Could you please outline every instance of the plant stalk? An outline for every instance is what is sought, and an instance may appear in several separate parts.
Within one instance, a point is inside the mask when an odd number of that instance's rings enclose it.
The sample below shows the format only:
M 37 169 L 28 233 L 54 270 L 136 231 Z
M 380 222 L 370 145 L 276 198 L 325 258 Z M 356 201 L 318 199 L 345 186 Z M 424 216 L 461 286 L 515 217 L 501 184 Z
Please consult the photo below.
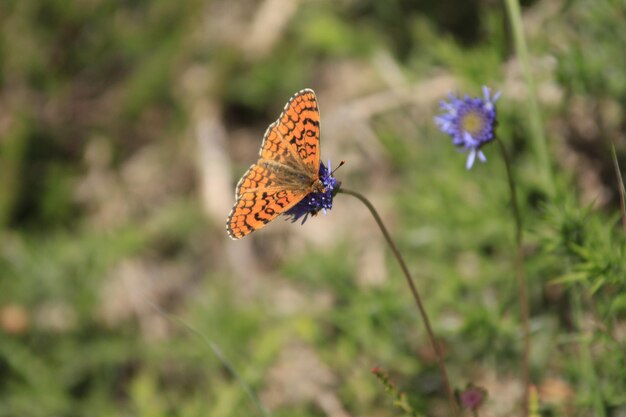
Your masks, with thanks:
M 434 350 L 437 359 L 437 363 L 440 371 L 453 417 L 459 417 L 459 413 L 454 395 L 450 385 L 448 376 L 444 361 L 433 331 L 429 319 L 411 275 L 405 262 L 397 247 L 391 237 L 381 218 L 376 210 L 369 200 L 361 194 L 357 192 L 340 188 L 338 192 L 352 196 L 358 199 L 367 207 L 374 218 L 403 272 L 415 302 L 425 325 L 430 342 Z
M 522 369 L 524 385 L 524 389 L 523 408 L 524 416 L 528 416 L 529 408 L 530 367 L 529 363 L 530 349 L 529 303 L 527 291 L 527 282 L 524 270 L 523 237 L 522 226 L 522 220 L 517 198 L 517 194 L 513 176 L 510 158 L 504 145 L 500 139 L 495 139 L 498 144 L 505 164 L 511 200 L 511 207 L 515 221 L 515 242 L 516 246 L 515 263 L 515 267 L 520 297 L 521 312 L 523 327 L 523 335 L 524 345 L 523 350 Z
M 519 0 L 505 0 L 506 11 L 510 22 L 512 35 L 514 41 L 516 52 L 521 64 L 527 86 L 527 100 L 533 149 L 541 169 L 547 190 L 550 196 L 554 195 L 555 189 L 553 175 L 546 138 L 543 130 L 543 126 L 537 98 L 535 84 L 531 69 L 528 51 L 524 34 Z

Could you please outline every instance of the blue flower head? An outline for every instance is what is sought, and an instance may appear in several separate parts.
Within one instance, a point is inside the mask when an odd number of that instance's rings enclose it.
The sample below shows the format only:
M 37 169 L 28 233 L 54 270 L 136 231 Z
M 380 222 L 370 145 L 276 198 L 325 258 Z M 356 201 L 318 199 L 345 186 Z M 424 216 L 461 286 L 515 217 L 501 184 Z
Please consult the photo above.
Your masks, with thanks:
M 286 217 L 291 216 L 292 223 L 304 216 L 302 223 L 303 225 L 307 219 L 309 214 L 314 216 L 320 211 L 326 212 L 332 208 L 333 199 L 338 191 L 341 184 L 332 175 L 330 160 L 328 162 L 328 168 L 322 163 L 320 163 L 319 173 L 319 177 L 325 187 L 325 191 L 321 192 L 311 192 L 293 207 L 285 212 Z
M 488 87 L 483 86 L 483 97 L 472 98 L 467 95 L 462 99 L 450 94 L 449 101 L 441 101 L 440 106 L 444 113 L 433 119 L 441 131 L 451 136 L 455 146 L 460 147 L 469 152 L 465 168 L 471 169 L 477 156 L 481 162 L 486 162 L 486 157 L 481 150 L 482 146 L 495 139 L 496 115 L 495 102 L 500 98 L 500 91 L 493 95 Z

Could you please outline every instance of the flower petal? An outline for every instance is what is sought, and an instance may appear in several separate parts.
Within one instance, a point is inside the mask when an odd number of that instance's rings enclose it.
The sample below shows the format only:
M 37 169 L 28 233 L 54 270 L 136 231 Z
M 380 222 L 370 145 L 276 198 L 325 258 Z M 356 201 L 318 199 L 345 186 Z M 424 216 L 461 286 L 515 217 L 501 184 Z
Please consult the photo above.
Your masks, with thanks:
M 490 96 L 490 88 L 484 85 L 483 84 L 482 89 L 485 101 L 487 102 L 491 101 Z
M 463 134 L 463 138 L 465 142 L 467 147 L 474 147 L 479 144 L 477 143 L 479 142 L 475 141 L 471 134 L 470 134 L 466 131 L 464 131 Z
M 476 156 L 477 151 L 476 150 L 474 147 L 470 152 L 466 163 L 466 169 L 469 170 L 471 169 L 474 163 Z

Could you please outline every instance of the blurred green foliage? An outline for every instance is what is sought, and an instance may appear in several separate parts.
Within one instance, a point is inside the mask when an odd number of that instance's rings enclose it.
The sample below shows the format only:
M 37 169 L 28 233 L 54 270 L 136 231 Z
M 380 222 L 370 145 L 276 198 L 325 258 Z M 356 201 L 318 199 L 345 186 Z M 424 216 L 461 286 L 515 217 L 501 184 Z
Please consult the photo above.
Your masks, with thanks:
M 620 29 L 623 21 L 626 17 L 626 3 L 619 0 L 597 2 L 593 1 L 578 1 L 566 3 L 565 8 L 567 16 L 563 23 L 563 30 L 570 39 L 571 45 L 559 55 L 559 81 L 570 88 L 572 93 L 601 97 L 605 95 L 619 100 L 623 105 L 626 99 L 626 75 L 620 69 L 626 65 L 626 58 L 620 49 L 626 42 L 626 35 Z M 548 42 L 557 44 L 555 40 L 548 39 Z
M 160 146 L 170 159 L 159 168 L 169 173 L 177 150 L 188 142 L 190 116 L 180 79 L 190 65 L 209 67 L 216 80 L 204 92 L 222 106 L 229 127 L 268 124 L 286 96 L 315 82 L 336 60 L 349 59 L 366 63 L 380 49 L 391 52 L 410 81 L 423 81 L 445 69 L 468 91 L 478 94 L 480 84 L 502 85 L 517 79 L 503 68 L 512 51 L 501 5 L 488 1 L 321 1 L 302 4 L 271 52 L 255 61 L 224 39 L 199 41 L 207 16 L 229 9 L 229 1 L 109 0 L 4 0 L 0 5 L 0 305 L 0 416 L 97 416 L 120 415 L 165 416 L 250 416 L 258 412 L 240 383 L 205 342 L 216 343 L 256 394 L 271 385 L 271 370 L 284 348 L 295 341 L 310 346 L 335 377 L 328 387 L 351 415 L 398 415 L 369 369 L 379 364 L 393 377 L 417 413 L 442 416 L 441 382 L 422 327 L 395 264 L 388 262 L 389 278 L 382 286 L 360 287 L 349 237 L 338 236 L 336 245 L 270 265 L 305 294 L 331 296 L 333 308 L 304 310 L 289 314 L 268 313 L 272 292 L 242 299 L 231 272 L 223 265 L 225 233 L 207 226 L 191 187 L 185 180 L 170 200 L 145 203 L 150 209 L 139 209 L 108 228 L 93 223 L 89 206 L 75 197 L 78 184 L 89 174 L 88 149 L 93 142 L 105 141 L 116 178 L 124 176 L 121 168 L 149 146 Z M 517 291 L 512 266 L 513 232 L 504 167 L 493 149 L 488 150 L 489 162 L 467 173 L 463 155 L 457 155 L 430 123 L 401 123 L 409 116 L 400 110 L 371 121 L 386 162 L 395 236 L 411 267 L 445 348 L 452 379 L 458 388 L 483 375 L 515 389 L 522 346 Z M 607 414 L 620 417 L 626 410 L 625 340 L 626 292 L 625 241 L 615 195 L 601 209 L 586 208 L 572 167 L 555 160 L 561 186 L 555 201 L 549 201 L 538 191 L 532 158 L 526 150 L 527 125 L 517 103 L 505 96 L 499 104 L 500 136 L 512 150 L 528 236 L 526 245 L 533 332 L 532 377 L 539 386 L 556 377 L 572 390 L 565 404 L 542 399 L 542 415 L 588 415 L 593 403 L 578 356 L 581 337 L 589 340 Z M 555 82 L 564 98 L 558 107 L 543 103 L 547 122 L 575 125 L 569 109 L 582 96 L 597 110 L 606 101 L 626 105 L 624 2 L 617 0 L 566 1 L 549 22 L 550 30 L 532 32 L 530 51 L 556 57 Z M 176 280 L 181 267 L 193 282 L 149 311 L 131 311 L 118 320 L 107 321 L 101 312 L 105 290 L 121 267 L 139 258 L 157 265 L 146 273 L 159 282 Z M 624 167 L 623 109 L 612 124 L 603 124 L 601 111 L 587 116 L 604 127 L 581 152 L 593 156 L 598 165 L 611 167 L 607 144 L 615 140 Z M 315 401 L 306 398 L 279 405 L 272 416 L 309 417 L 324 415 Z M 570 296 L 573 287 L 580 289 L 587 318 L 594 326 L 580 328 L 573 316 Z M 153 318 L 170 329 L 165 338 L 149 338 Z M 353 188 L 368 188 L 363 175 L 342 179 Z M 550 133 L 564 140 L 578 136 L 567 128 Z M 202 338 L 159 308 L 189 323 Z M 537 1 L 527 6 L 537 8 L 551 2 Z M 615 179 L 602 184 L 616 191 Z M 340 194 L 334 210 L 342 210 Z M 258 2 L 244 2 L 254 10 Z
M 1 80 L 12 128 L 3 135 L 1 161 L 4 181 L 18 181 L 2 187 L 4 196 L 0 200 L 0 220 L 7 225 L 55 228 L 59 225 L 70 226 L 80 218 L 70 196 L 73 180 L 80 172 L 80 165 L 86 143 L 96 135 L 108 137 L 116 158 L 125 158 L 147 142 L 164 139 L 184 120 L 180 105 L 174 98 L 174 73 L 176 66 L 184 57 L 180 50 L 200 2 L 173 3 L 168 1 L 124 2 L 119 5 L 105 0 L 89 2 L 71 2 L 47 0 L 21 2 L 9 0 L 3 4 L 1 40 L 3 63 Z M 147 122 L 154 124 L 148 132 L 143 126 Z

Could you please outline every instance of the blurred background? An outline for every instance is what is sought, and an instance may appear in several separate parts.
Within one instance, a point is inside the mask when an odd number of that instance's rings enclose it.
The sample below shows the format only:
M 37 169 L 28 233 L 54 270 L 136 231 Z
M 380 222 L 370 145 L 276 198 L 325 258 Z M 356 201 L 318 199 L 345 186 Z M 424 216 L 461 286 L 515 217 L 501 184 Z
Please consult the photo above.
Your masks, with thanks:
M 0 416 L 260 416 L 246 386 L 274 416 L 402 416 L 369 369 L 383 367 L 421 415 L 444 416 L 448 411 L 433 353 L 403 279 L 369 213 L 355 200 L 339 194 L 332 210 L 301 225 L 278 220 L 241 241 L 230 241 L 223 225 L 234 200 L 234 184 L 256 158 L 266 126 L 275 120 L 289 97 L 305 86 L 316 90 L 321 112 L 322 160 L 348 161 L 336 175 L 345 187 L 365 193 L 377 207 L 407 259 L 444 349 L 453 385 L 461 389 L 471 382 L 486 388 L 490 395 L 482 415 L 503 416 L 520 412 L 522 335 L 513 267 L 514 231 L 504 166 L 494 146 L 484 148 L 489 162 L 465 171 L 465 159 L 431 121 L 449 91 L 480 96 L 483 83 L 501 92 L 498 134 L 512 153 L 528 233 L 526 253 L 532 316 L 531 372 L 545 416 L 590 415 L 589 381 L 579 369 L 574 325 L 565 288 L 552 281 L 563 274 L 558 254 L 544 252 L 546 235 L 558 234 L 562 224 L 545 219 L 544 197 L 530 145 L 526 85 L 513 46 L 503 5 L 500 1 L 344 0 L 2 0 L 0 8 Z M 626 33 L 624 0 L 539 0 L 522 2 L 531 63 L 558 183 L 571 192 L 566 207 L 592 209 L 596 226 L 613 230 L 619 214 L 619 189 L 609 149 L 613 142 L 622 167 L 626 165 Z M 608 415 L 626 416 L 624 296 L 608 341 L 593 346 Z M 588 220 L 574 214 L 573 232 Z

